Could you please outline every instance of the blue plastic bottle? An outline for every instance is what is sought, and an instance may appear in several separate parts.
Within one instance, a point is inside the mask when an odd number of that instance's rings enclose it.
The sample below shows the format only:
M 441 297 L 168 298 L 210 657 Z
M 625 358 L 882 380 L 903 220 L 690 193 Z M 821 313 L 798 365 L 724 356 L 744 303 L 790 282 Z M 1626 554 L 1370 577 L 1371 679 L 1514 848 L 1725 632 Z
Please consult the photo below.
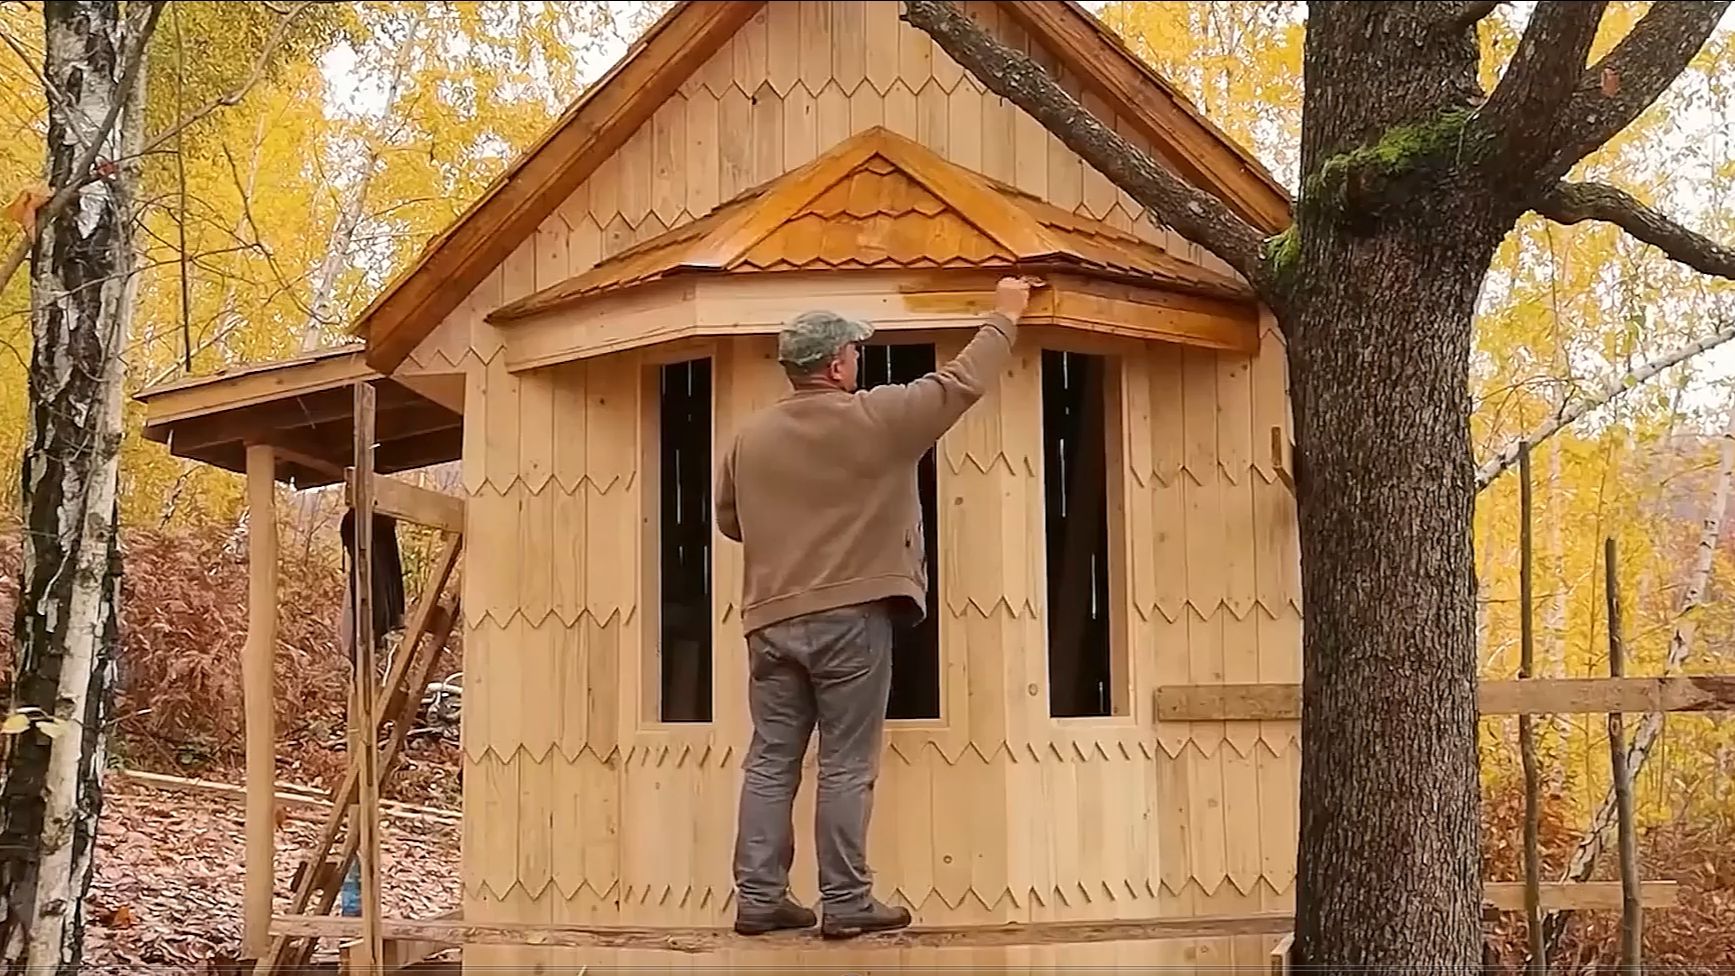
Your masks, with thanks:
M 340 908 L 342 916 L 355 917 L 361 916 L 361 901 L 359 859 L 352 861 L 340 891 Z

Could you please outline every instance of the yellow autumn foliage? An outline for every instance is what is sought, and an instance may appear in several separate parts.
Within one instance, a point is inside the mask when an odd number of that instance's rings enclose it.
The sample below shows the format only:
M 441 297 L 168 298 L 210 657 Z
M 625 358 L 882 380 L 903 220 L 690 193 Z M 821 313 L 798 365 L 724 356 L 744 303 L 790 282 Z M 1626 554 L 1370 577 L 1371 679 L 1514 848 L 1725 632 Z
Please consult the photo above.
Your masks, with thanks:
M 1616 538 L 1628 674 L 1659 674 L 1689 580 L 1718 464 L 1718 437 L 1735 405 L 1735 351 L 1725 347 L 1666 371 L 1538 447 L 1533 458 L 1536 657 L 1539 675 L 1605 676 L 1608 644 L 1602 556 L 1604 537 Z M 1568 401 L 1647 360 L 1735 320 L 1735 289 L 1680 266 L 1607 225 L 1556 226 L 1532 215 L 1502 244 L 1485 285 L 1471 366 L 1474 444 L 1479 461 L 1536 428 Z M 1293 191 L 1300 129 L 1303 3 L 1239 0 L 1232 2 L 1107 3 L 1101 17 L 1227 133 L 1248 146 Z M 1635 124 L 1581 166 L 1577 177 L 1611 182 L 1719 240 L 1735 240 L 1735 137 L 1725 120 L 1735 117 L 1735 31 L 1725 27 L 1697 58 L 1689 71 Z M 1735 721 L 1674 715 L 1640 782 L 1641 815 L 1653 819 L 1729 805 L 1735 775 Z M 1513 677 L 1519 660 L 1519 484 L 1514 470 L 1480 495 L 1475 528 L 1484 677 Z M 1606 723 L 1601 715 L 1563 717 L 1541 724 L 1544 765 L 1577 806 L 1568 817 L 1582 823 L 1609 784 Z M 1735 673 L 1735 524 L 1726 524 L 1697 625 L 1688 671 Z M 1483 86 L 1491 90 L 1523 31 L 1522 11 L 1509 4 L 1482 23 Z M 1483 745 L 1491 775 L 1516 766 L 1516 722 L 1486 721 Z M 1626 35 L 1650 3 L 1611 3 L 1591 55 L 1598 58 Z

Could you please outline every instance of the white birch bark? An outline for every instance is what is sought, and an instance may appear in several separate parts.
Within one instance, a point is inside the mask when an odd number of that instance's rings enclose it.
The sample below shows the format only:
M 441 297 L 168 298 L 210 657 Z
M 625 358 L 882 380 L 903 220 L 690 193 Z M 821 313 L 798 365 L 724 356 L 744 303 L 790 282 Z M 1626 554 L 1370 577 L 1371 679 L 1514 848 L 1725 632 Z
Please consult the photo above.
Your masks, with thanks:
M 9 742 L 0 815 L 0 885 L 5 914 L 0 956 L 7 972 L 72 974 L 81 963 L 83 897 L 88 886 L 101 803 L 101 762 L 118 623 L 117 491 L 123 379 L 122 352 L 134 294 L 131 175 L 121 168 L 78 188 L 58 214 L 41 223 L 31 260 L 32 341 L 27 441 L 23 462 L 24 558 L 17 626 L 18 654 L 14 710 L 34 709 L 50 718 L 53 736 L 33 726 Z M 158 4 L 133 4 L 123 21 L 119 3 L 111 1 L 46 3 L 44 77 L 72 98 L 50 110 L 47 146 L 49 180 L 55 187 L 78 185 L 91 146 L 99 159 L 116 160 L 126 148 L 139 101 L 128 89 L 128 66 L 155 23 Z

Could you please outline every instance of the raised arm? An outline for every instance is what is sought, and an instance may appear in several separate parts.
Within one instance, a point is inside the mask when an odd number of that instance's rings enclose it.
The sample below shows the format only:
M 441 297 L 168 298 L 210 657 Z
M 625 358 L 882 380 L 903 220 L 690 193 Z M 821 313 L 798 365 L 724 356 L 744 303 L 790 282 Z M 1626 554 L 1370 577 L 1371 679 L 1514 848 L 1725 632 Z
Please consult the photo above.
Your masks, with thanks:
M 1033 279 L 1008 277 L 997 283 L 995 307 L 986 317 L 987 321 L 958 355 L 929 374 L 909 383 L 879 386 L 863 394 L 865 408 L 889 431 L 897 447 L 915 456 L 927 450 L 991 389 L 1008 366 L 1017 336 L 1018 323 L 1027 306 Z

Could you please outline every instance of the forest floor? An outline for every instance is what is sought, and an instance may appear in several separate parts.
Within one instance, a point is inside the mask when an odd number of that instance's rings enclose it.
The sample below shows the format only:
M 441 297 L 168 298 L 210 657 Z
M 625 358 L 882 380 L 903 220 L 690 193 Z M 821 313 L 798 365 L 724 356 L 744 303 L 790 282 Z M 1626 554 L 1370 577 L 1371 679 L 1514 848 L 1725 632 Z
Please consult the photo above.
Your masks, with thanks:
M 93 883 L 88 897 L 84 972 L 106 976 L 207 974 L 239 956 L 244 882 L 244 799 L 240 796 L 166 791 L 115 775 L 108 780 Z M 388 816 L 382 822 L 382 897 L 385 913 L 398 917 L 429 918 L 454 910 L 460 903 L 459 850 L 461 826 L 436 821 Z M 277 911 L 286 912 L 294 869 L 318 841 L 324 809 L 280 805 L 276 862 Z M 323 943 L 315 960 L 334 958 L 334 947 Z

